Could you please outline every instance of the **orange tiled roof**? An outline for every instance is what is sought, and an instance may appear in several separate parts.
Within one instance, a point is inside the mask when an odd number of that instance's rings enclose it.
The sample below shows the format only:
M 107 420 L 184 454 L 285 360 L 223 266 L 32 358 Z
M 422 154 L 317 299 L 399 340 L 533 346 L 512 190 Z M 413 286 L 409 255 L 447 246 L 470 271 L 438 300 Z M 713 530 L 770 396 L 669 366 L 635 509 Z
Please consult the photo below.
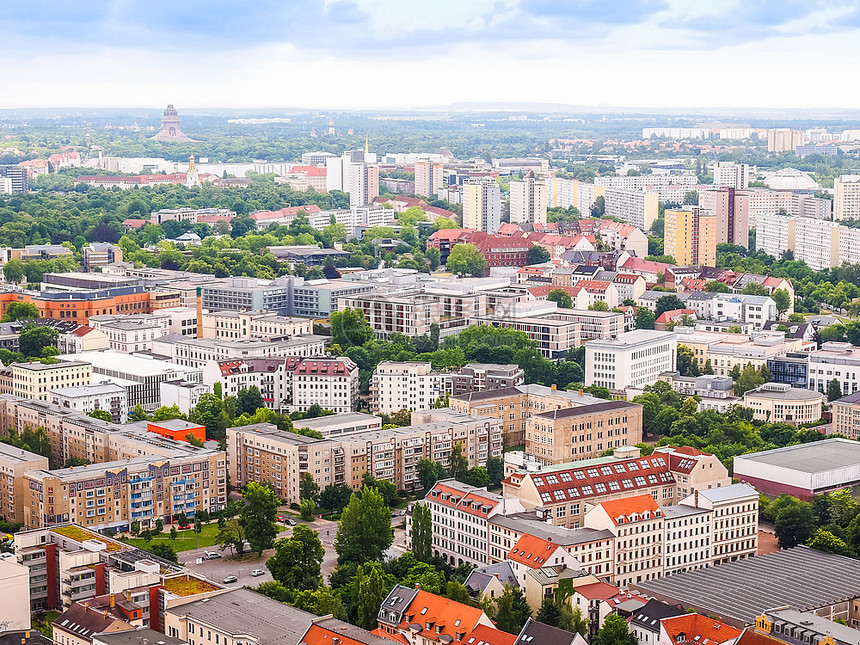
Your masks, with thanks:
M 533 568 L 540 568 L 546 566 L 550 557 L 559 548 L 558 544 L 527 534 L 523 534 L 515 544 L 511 551 L 507 554 L 507 559 L 524 565 Z
M 712 645 L 725 642 L 741 635 L 740 630 L 703 615 L 694 613 L 663 619 L 662 626 L 666 632 L 671 642 L 675 645 L 685 644 L 694 642 L 700 645 Z
M 456 642 L 464 642 L 465 636 L 472 632 L 484 616 L 484 612 L 478 608 L 469 606 L 419 589 L 408 609 L 404 610 L 400 628 L 409 630 L 413 633 L 413 637 L 421 636 L 433 641 L 439 641 L 441 636 L 448 636 Z
M 615 524 L 624 523 L 628 522 L 630 517 L 635 514 L 640 516 L 647 511 L 651 518 L 662 515 L 662 511 L 657 503 L 651 495 L 644 494 L 635 496 L 601 502 L 600 505 Z M 618 522 L 618 518 L 623 518 L 624 522 Z
M 517 636 L 486 625 L 479 625 L 469 634 L 467 638 L 463 641 L 464 645 L 514 645 L 517 639 Z

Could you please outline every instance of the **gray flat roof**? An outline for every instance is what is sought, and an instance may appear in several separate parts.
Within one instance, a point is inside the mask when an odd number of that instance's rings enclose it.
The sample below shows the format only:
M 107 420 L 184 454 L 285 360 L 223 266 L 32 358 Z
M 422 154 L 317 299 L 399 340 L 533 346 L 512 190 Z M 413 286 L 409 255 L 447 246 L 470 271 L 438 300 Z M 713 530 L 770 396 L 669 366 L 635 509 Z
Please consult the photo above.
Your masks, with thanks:
M 791 446 L 735 457 L 736 460 L 753 461 L 808 473 L 819 473 L 860 465 L 860 442 L 839 438 L 834 438 L 805 444 Z
M 186 641 L 158 632 L 146 627 L 139 627 L 135 629 L 119 632 L 95 634 L 93 638 L 108 645 L 147 645 L 151 644 L 166 645 L 185 645 Z
M 272 599 L 247 589 L 240 588 L 167 610 L 179 616 L 187 616 L 216 627 L 228 633 L 241 635 L 248 634 L 254 636 L 258 642 L 268 645 L 274 644 L 291 645 L 298 643 L 316 616 Z
M 860 560 L 822 552 L 803 546 L 794 548 L 640 583 L 632 584 L 632 588 L 662 601 L 693 608 L 708 615 L 717 613 L 727 622 L 740 626 L 754 624 L 756 617 L 769 607 L 787 606 L 801 611 L 805 611 L 854 598 L 860 595 Z
M 308 419 L 304 419 L 293 424 L 297 427 L 306 427 L 315 430 L 331 427 L 338 427 L 349 426 L 364 423 L 381 422 L 381 418 L 373 415 L 356 412 L 351 412 L 331 415 Z

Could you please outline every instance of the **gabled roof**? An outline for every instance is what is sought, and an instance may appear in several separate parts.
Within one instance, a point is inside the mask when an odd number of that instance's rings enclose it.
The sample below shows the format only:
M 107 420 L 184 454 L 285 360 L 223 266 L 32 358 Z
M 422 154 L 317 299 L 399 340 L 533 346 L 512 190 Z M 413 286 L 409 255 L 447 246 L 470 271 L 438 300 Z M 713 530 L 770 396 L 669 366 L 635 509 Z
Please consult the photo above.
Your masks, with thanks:
M 613 522 L 617 525 L 640 521 L 662 516 L 662 511 L 651 495 L 637 495 L 630 497 L 605 501 L 599 504 Z
M 515 645 L 574 645 L 585 644 L 585 640 L 579 635 L 554 627 L 538 622 L 529 617 L 526 622 L 516 640 Z
M 481 625 L 477 626 L 462 642 L 463 645 L 514 645 L 517 636 L 487 625 Z
M 54 621 L 54 627 L 72 634 L 88 641 L 92 641 L 92 635 L 109 630 L 116 622 L 125 623 L 107 612 L 90 608 L 83 604 L 75 603 Z M 128 628 L 132 628 L 132 625 L 128 624 Z
M 314 620 L 300 640 L 301 645 L 331 645 L 335 643 L 339 645 L 391 645 L 391 640 L 369 631 L 331 617 L 325 617 Z
M 463 484 L 452 479 L 438 481 L 430 490 L 425 497 L 426 499 L 474 516 L 486 518 L 502 501 L 501 497 L 482 488 L 477 488 Z
M 401 597 L 410 598 L 397 607 L 399 614 L 396 627 L 412 634 L 413 640 L 420 636 L 433 641 L 444 640 L 448 642 L 456 641 L 463 642 L 485 616 L 481 609 L 467 605 L 421 590 L 411 590 L 401 585 L 395 585 L 380 609 L 379 620 L 388 624 L 389 605 L 393 597 Z
M 651 599 L 641 608 L 633 613 L 630 622 L 651 632 L 659 633 L 660 627 L 660 621 L 665 618 L 682 615 L 686 613 L 683 607 L 679 605 L 670 605 L 655 599 Z
M 532 568 L 540 568 L 546 566 L 553 555 L 561 546 L 548 540 L 536 537 L 529 534 L 523 534 L 507 555 L 507 559 Z
M 473 591 L 482 592 L 486 589 L 491 580 L 497 577 L 502 585 L 509 584 L 513 587 L 518 587 L 519 583 L 510 565 L 507 561 L 502 561 L 497 563 L 476 568 L 471 571 L 465 581 L 464 585 L 469 589 Z
M 692 642 L 701 645 L 715 645 L 739 637 L 742 633 L 735 628 L 722 622 L 696 613 L 667 618 L 662 620 L 662 625 L 672 645 L 687 645 Z

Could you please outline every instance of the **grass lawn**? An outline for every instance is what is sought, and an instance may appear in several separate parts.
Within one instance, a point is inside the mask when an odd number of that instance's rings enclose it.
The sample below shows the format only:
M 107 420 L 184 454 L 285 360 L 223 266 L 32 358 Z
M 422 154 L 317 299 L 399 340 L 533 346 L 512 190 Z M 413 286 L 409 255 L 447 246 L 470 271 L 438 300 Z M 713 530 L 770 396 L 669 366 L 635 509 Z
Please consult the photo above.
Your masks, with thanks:
M 32 622 L 33 628 L 39 631 L 48 638 L 52 638 L 52 626 L 53 621 L 60 616 L 60 612 L 54 611 L 48 611 L 34 618 Z
M 180 552 L 197 548 L 214 546 L 216 543 L 216 537 L 219 532 L 217 521 L 203 525 L 202 532 L 198 535 L 191 529 L 178 532 L 175 540 L 170 539 L 169 529 L 155 537 L 148 544 L 141 538 L 131 538 L 122 541 L 139 548 L 148 550 L 153 545 L 159 542 L 163 542 L 172 546 L 176 552 Z

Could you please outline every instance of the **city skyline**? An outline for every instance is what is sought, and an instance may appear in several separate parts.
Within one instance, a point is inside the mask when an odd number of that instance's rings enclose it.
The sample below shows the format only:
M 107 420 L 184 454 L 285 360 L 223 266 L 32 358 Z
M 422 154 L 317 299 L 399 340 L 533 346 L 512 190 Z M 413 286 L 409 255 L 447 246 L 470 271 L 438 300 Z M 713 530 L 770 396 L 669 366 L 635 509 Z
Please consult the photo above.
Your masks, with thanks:
M 353 109 L 420 108 L 458 103 L 527 101 L 579 105 L 631 105 L 645 108 L 666 107 L 743 106 L 765 108 L 848 108 L 860 102 L 860 87 L 839 81 L 850 76 L 858 61 L 854 44 L 860 25 L 860 9 L 857 2 L 713 3 L 706 6 L 686 0 L 614 2 L 526 3 L 519 0 L 482 0 L 405 5 L 392 1 L 350 0 L 303 2 L 260 2 L 251 7 L 229 3 L 192 1 L 169 6 L 115 1 L 105 7 L 93 5 L 58 6 L 49 2 L 11 2 L 0 21 L 4 36 L 0 52 L 17 63 L 0 72 L 3 84 L 16 89 L 0 99 L 0 107 L 138 107 L 173 103 L 187 110 L 209 106 Z M 426 79 L 412 92 L 390 92 L 387 88 L 415 78 Z M 798 80 L 814 78 L 817 91 L 798 91 Z M 530 78 L 529 87 L 516 86 L 517 78 Z

